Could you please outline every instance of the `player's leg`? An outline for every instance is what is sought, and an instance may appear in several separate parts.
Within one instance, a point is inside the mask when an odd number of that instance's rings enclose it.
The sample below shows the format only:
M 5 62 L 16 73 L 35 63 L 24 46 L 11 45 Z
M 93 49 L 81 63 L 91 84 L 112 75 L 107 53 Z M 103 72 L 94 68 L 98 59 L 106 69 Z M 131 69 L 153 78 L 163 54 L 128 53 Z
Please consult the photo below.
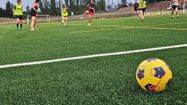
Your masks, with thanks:
M 175 9 L 175 11 L 176 13 L 178 19 L 179 17 L 178 5 Z
M 172 6 L 172 10 L 171 15 L 172 15 L 171 18 L 172 20 L 174 16 L 173 16 L 175 8 L 175 6 Z
M 22 14 L 19 18 L 20 22 L 20 29 L 22 29 L 23 24 L 22 26 L 23 21 L 22 23 L 23 18 Z
M 34 31 L 34 16 L 32 16 L 31 19 L 31 31 Z
M 67 25 L 68 17 L 67 15 L 65 20 L 66 22 Z
M 67 25 L 67 16 L 64 16 L 64 25 Z
M 81 18 L 82 20 L 88 13 L 89 15 L 89 10 L 86 10 Z
M 34 29 L 37 30 L 39 29 L 36 27 L 37 18 L 35 17 L 34 25 Z
M 67 22 L 69 18 L 68 19 L 68 15 L 66 18 L 66 22 Z
M 93 18 L 89 15 L 88 21 L 88 25 L 91 25 L 92 19 L 90 18 Z
M 16 29 L 20 28 L 19 27 L 19 18 L 20 17 L 16 16 Z
M 143 12 L 142 8 L 139 13 L 140 19 L 141 17 L 141 22 L 145 21 L 144 20 Z
M 31 31 L 35 31 L 35 22 L 36 18 L 37 17 L 33 16 L 31 18 Z
M 66 16 L 63 16 L 64 25 L 66 25 Z
M 91 25 L 92 24 L 93 12 L 89 12 L 88 25 Z
M 62 12 L 61 16 L 62 20 L 62 22 L 63 24 L 65 19 L 64 18 L 64 14 Z
M 145 7 L 142 11 L 142 23 L 144 21 L 145 11 Z
M 135 10 L 135 12 L 137 16 L 138 20 L 139 19 L 139 15 L 138 10 Z
M 86 10 L 84 14 L 82 15 L 84 16 L 88 14 L 89 14 L 89 10 Z
M 64 23 L 64 17 L 63 14 L 61 18 L 63 20 L 60 22 Z

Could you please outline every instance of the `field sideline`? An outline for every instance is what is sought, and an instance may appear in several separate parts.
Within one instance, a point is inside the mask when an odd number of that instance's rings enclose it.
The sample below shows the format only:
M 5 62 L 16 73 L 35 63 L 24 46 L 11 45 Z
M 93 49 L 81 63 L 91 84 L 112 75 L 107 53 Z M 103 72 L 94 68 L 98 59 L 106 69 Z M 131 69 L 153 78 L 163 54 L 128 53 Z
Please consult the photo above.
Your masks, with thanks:
M 187 105 L 186 97 L 187 99 L 187 70 L 187 19 L 186 21 L 187 15 L 181 15 L 179 19 L 170 19 L 170 15 L 165 15 L 161 16 L 150 16 L 146 17 L 145 22 L 141 23 L 136 17 L 125 18 L 105 19 L 99 19 L 94 21 L 92 26 L 87 26 L 87 21 L 69 21 L 67 26 L 65 26 L 61 23 L 39 23 L 38 26 L 39 30 L 35 32 L 30 32 L 29 25 L 24 25 L 22 30 L 16 31 L 15 25 L 0 25 L 0 98 L 0 104 L 5 105 L 10 105 L 14 104 L 19 105 L 48 105 L 120 105 L 135 105 L 133 104 L 144 105 L 160 104 L 169 105 Z M 152 92 L 152 93 L 143 91 L 137 84 L 135 78 L 135 72 L 139 64 L 147 58 L 159 58 L 167 62 L 172 70 L 174 76 L 170 86 L 166 91 L 159 93 Z M 25 62 L 33 66 L 26 66 Z M 65 60 L 67 62 L 60 62 Z M 48 62 L 46 64 L 39 64 Z M 32 65 L 33 63 L 39 65 Z
M 156 51 L 170 49 L 180 48 L 184 48 L 187 47 L 187 44 L 182 44 L 180 45 L 176 45 L 168 46 L 153 48 L 142 49 L 136 50 L 126 51 L 120 52 L 106 53 L 102 54 L 88 55 L 81 56 L 75 57 L 66 58 L 62 58 L 50 60 L 41 61 L 29 62 L 22 63 L 12 64 L 0 65 L 0 69 L 5 68 L 19 67 L 24 66 L 35 65 L 44 64 L 53 63 L 65 61 L 78 60 L 91 58 L 104 57 L 108 56 L 121 55 L 131 54 L 136 53 L 145 52 Z

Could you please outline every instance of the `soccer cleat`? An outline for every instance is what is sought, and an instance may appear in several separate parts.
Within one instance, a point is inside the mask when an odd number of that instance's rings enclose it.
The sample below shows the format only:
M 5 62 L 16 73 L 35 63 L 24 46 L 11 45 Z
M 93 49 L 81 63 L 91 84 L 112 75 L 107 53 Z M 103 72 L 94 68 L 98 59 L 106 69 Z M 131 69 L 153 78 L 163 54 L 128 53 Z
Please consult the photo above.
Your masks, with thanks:
M 89 23 L 88 22 L 88 26 L 91 26 L 93 24 Z
M 171 19 L 175 18 L 173 17 L 175 16 L 171 16 Z
M 30 29 L 30 31 L 35 31 L 35 29 Z
M 65 26 L 68 24 L 64 23 L 64 27 Z

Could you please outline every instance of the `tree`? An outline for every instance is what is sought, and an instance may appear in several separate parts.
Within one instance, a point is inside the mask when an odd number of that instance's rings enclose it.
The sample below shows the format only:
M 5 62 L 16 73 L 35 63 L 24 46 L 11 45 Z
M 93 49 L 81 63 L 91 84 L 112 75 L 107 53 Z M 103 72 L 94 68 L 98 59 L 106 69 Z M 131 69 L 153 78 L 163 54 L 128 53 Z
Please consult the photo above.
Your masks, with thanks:
M 4 16 L 8 17 L 12 17 L 13 12 L 12 11 L 13 8 L 10 2 L 9 1 L 9 0 L 6 2 L 6 15 Z
M 3 17 L 4 9 L 0 8 L 0 17 Z
M 44 8 L 43 13 L 46 14 L 50 14 L 50 4 L 48 0 L 43 0 L 43 2 L 42 2 L 44 6 Z
M 41 11 L 42 14 L 45 14 L 45 9 L 43 4 L 44 4 L 42 1 L 40 2 L 39 3 L 40 6 L 39 7 Z
M 55 15 L 58 14 L 56 6 L 56 0 L 50 0 L 50 5 L 51 3 L 50 8 L 50 13 L 51 15 Z
M 101 1 L 98 1 L 96 6 L 96 10 L 103 11 L 105 10 L 105 1 L 103 0 L 99 0 Z

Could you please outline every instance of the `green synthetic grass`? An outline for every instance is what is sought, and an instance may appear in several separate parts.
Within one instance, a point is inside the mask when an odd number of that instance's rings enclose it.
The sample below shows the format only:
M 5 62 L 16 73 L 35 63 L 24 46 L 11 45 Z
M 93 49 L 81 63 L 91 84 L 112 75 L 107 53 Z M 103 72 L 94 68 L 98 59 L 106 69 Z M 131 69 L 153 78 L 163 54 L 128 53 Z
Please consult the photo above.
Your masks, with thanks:
M 126 104 L 128 105 L 137 104 L 141 105 L 164 104 L 170 105 L 175 104 L 187 105 L 187 81 L 186 83 L 187 77 L 187 48 L 179 48 L 177 49 L 171 49 L 167 50 L 133 54 L 125 55 L 104 57 L 55 63 L 22 67 L 4 69 L 0 69 L 0 104 L 5 105 L 13 104 L 20 105 L 24 104 L 26 105 L 31 104 L 36 105 L 40 104 L 45 105 L 49 104 L 54 105 L 122 105 Z M 60 23 L 44 23 L 38 24 L 39 31 L 34 32 L 29 32 L 29 25 L 24 25 L 23 30 L 15 31 L 15 25 L 0 25 L 0 65 L 33 61 L 79 56 L 93 54 L 106 53 L 132 50 L 155 47 L 183 44 L 187 43 L 187 15 L 183 15 L 178 19 L 172 19 L 168 16 L 162 16 L 146 17 L 145 23 L 141 23 L 135 18 L 123 18 L 113 19 L 95 20 L 92 26 L 87 26 L 87 21 L 73 21 L 68 23 L 68 26 L 64 26 Z M 153 57 L 160 58 L 167 62 L 171 67 L 173 74 L 173 79 L 170 86 L 166 91 L 159 93 L 147 93 L 140 89 L 137 84 L 135 78 L 135 72 L 138 65 L 144 60 Z M 159 28 L 172 28 L 181 29 L 183 30 L 167 29 L 157 29 Z M 146 27 L 156 27 L 154 30 Z

